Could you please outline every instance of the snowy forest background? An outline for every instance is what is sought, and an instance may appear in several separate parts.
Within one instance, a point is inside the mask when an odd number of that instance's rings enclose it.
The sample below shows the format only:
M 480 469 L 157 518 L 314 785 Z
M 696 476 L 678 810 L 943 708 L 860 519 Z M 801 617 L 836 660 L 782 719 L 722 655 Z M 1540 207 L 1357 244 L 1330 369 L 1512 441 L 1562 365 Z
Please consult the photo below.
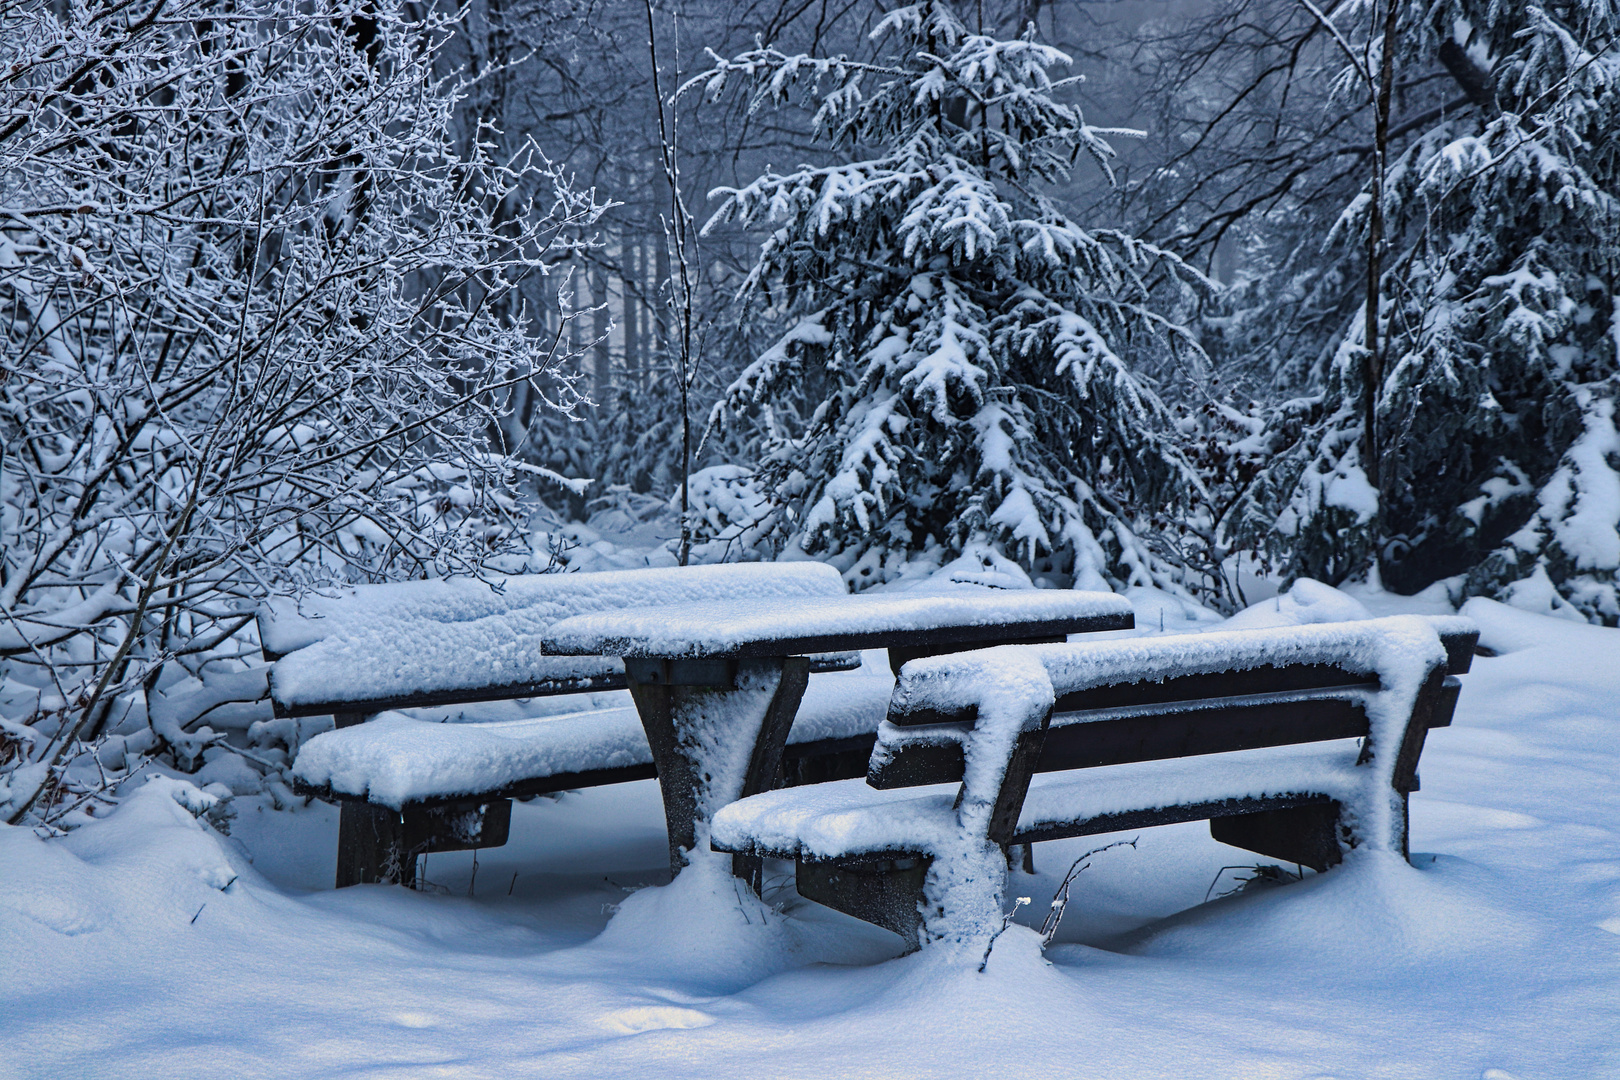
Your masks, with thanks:
M 261 598 L 360 581 L 730 559 L 823 558 L 859 589 L 892 583 L 972 551 L 1012 561 L 1042 587 L 1153 588 L 1224 613 L 1244 605 L 1244 580 L 1373 581 L 1402 594 L 1433 587 L 1610 625 L 1620 624 L 1620 434 L 1613 411 L 1620 357 L 1620 7 L 1607 0 L 1235 0 L 928 3 L 478 0 L 462 7 L 382 0 L 29 0 L 0 10 L 0 615 L 0 810 L 9 822 L 68 828 L 154 755 L 187 772 L 225 756 L 275 789 L 296 734 L 269 716 L 251 614 Z

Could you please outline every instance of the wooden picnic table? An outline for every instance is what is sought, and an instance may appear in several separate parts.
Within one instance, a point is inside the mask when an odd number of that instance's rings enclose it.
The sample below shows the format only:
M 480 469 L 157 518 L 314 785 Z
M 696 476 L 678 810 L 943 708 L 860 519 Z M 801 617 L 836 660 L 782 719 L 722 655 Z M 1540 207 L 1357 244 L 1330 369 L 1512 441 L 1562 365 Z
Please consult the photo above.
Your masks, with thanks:
M 542 652 L 553 655 L 605 655 L 622 657 L 629 687 L 653 754 L 664 803 L 673 873 L 697 861 L 728 857 L 710 851 L 708 822 L 722 806 L 772 787 L 809 672 L 808 654 L 884 648 L 895 670 L 912 658 L 1001 645 L 1059 642 L 1070 634 L 1130 629 L 1135 623 L 1129 602 L 1114 594 L 1055 590 L 994 590 L 974 587 L 938 593 L 897 593 L 831 597 L 762 598 L 623 608 L 575 616 L 552 625 L 541 641 Z M 732 871 L 759 887 L 761 864 L 757 856 L 732 856 Z

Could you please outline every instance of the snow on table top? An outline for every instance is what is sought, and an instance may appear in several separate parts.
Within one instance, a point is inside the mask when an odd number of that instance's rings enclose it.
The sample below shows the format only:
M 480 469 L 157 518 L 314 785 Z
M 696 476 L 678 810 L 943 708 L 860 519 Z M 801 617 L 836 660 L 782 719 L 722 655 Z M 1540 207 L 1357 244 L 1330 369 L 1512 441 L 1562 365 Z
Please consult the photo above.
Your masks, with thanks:
M 651 764 L 652 756 L 635 709 L 624 707 L 517 720 L 444 724 L 390 713 L 369 722 L 320 734 L 301 747 L 292 772 L 301 782 L 400 809 L 404 803 L 492 791 L 523 780 L 581 771 Z M 885 673 L 863 671 L 812 675 L 788 740 L 792 744 L 852 736 L 873 732 L 884 717 L 894 680 Z
M 1233 799 L 1310 794 L 1350 799 L 1365 782 L 1366 770 L 1357 767 L 1354 743 L 1326 746 L 1286 746 L 1039 775 L 1034 778 L 1018 822 L 1021 832 L 1128 812 L 1197 805 Z M 887 790 L 870 789 L 860 778 L 759 794 L 722 808 L 713 819 L 711 837 L 719 849 L 824 859 L 882 853 L 937 854 L 950 848 L 958 828 L 956 783 Z
M 581 691 L 624 671 L 618 658 L 597 656 L 557 657 L 539 655 L 532 634 L 513 633 L 506 619 L 492 618 L 450 627 L 416 627 L 410 633 L 393 634 L 378 630 L 357 631 L 320 641 L 276 662 L 270 669 L 271 696 L 279 706 L 294 712 L 341 703 L 400 702 L 416 696 L 486 688 L 495 696 L 504 688 L 520 689 L 541 686 L 577 686 Z
M 342 597 L 306 599 L 303 610 L 314 619 L 283 611 L 260 619 L 266 648 L 273 652 L 292 651 L 274 664 L 271 680 L 273 698 L 285 707 L 321 705 L 335 701 L 388 701 L 418 694 L 554 682 L 567 683 L 623 673 L 618 658 L 541 656 L 540 637 L 557 621 L 582 612 L 713 597 L 844 596 L 842 577 L 825 564 L 729 564 L 716 566 L 510 577 L 502 594 L 474 580 L 412 582 L 360 587 Z
M 283 656 L 323 639 L 365 627 L 429 622 L 457 624 L 524 610 L 548 623 L 575 614 L 606 608 L 702 600 L 716 596 L 843 596 L 847 590 L 838 571 L 823 563 L 794 563 L 741 563 L 679 568 L 651 568 L 579 573 L 528 574 L 499 578 L 492 584 L 469 578 L 431 580 L 352 586 L 330 596 L 313 594 L 298 599 L 276 598 L 261 605 L 259 622 L 264 649 Z
M 543 647 L 551 654 L 603 654 L 637 657 L 755 656 L 966 641 L 990 636 L 984 632 L 1004 627 L 1009 635 L 1048 635 L 1089 629 L 1129 627 L 1132 608 L 1123 597 L 1106 593 L 1053 590 L 1008 591 L 965 587 L 940 594 L 890 593 L 836 597 L 752 598 L 595 612 L 560 621 L 545 636 Z

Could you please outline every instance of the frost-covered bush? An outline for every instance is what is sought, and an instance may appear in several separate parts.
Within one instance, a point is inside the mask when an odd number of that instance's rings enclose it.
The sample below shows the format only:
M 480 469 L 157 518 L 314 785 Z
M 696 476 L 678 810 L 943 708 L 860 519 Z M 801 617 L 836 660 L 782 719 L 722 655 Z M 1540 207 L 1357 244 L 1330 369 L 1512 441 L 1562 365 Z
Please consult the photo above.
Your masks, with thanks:
M 974 540 L 986 541 L 1050 580 L 1085 587 L 1168 581 L 1174 571 L 1143 544 L 1154 511 L 1197 500 L 1199 483 L 1179 451 L 1172 419 L 1153 387 L 1136 373 L 1142 360 L 1169 352 L 1201 358 L 1188 334 L 1153 308 L 1154 283 L 1183 273 L 1177 261 L 1121 232 L 1084 229 L 1060 212 L 1045 192 L 1084 152 L 1106 172 L 1113 150 L 1048 75 L 1070 58 L 1030 36 L 1008 41 L 970 31 L 945 3 L 927 2 L 897 8 L 872 34 L 880 54 L 873 62 L 788 55 L 766 46 L 727 60 L 715 55 L 711 72 L 690 84 L 717 96 L 734 77 L 750 85 L 753 107 L 784 105 L 799 91 L 814 109 L 813 132 L 844 163 L 763 175 L 740 189 L 721 188 L 724 204 L 709 224 L 733 218 L 769 231 L 749 282 L 754 304 L 788 316 L 793 327 L 743 371 L 712 416 L 724 424 L 747 416 L 759 429 L 759 477 L 779 507 L 774 540 L 829 559 L 860 584 L 891 579 L 911 554 L 940 546 L 952 555 Z
M 694 560 L 698 562 L 745 561 L 760 558 L 766 545 L 762 542 L 775 518 L 774 507 L 768 494 L 761 491 L 753 470 L 738 465 L 714 465 L 695 471 L 688 479 L 688 515 Z M 679 513 L 681 502 L 678 492 L 669 505 L 672 512 Z
M 504 388 L 537 378 L 567 407 L 565 360 L 509 300 L 519 278 L 543 272 L 598 209 L 532 147 L 506 161 L 454 151 L 458 82 L 434 76 L 434 59 L 451 25 L 436 15 L 411 23 L 394 0 L 55 2 L 28 0 L 0 11 L 0 313 L 5 365 L 0 405 L 0 817 L 59 819 L 79 781 L 116 779 L 144 753 L 186 743 L 182 764 L 197 765 L 217 736 L 170 712 L 156 727 L 85 755 L 86 742 L 142 721 L 138 691 L 199 689 L 188 698 L 217 719 L 244 648 L 235 644 L 258 597 L 334 581 L 474 570 L 520 539 L 512 466 L 489 445 Z

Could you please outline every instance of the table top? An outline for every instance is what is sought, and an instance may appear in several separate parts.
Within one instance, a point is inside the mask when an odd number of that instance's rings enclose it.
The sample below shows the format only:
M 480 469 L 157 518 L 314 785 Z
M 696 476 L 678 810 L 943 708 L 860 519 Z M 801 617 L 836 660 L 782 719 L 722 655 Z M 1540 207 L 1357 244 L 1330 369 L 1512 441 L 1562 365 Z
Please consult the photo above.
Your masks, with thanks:
M 787 656 L 872 648 L 903 648 L 997 642 L 1131 628 L 1134 624 L 1131 606 L 1123 597 L 1109 593 L 1057 590 L 964 590 L 945 593 L 888 593 L 833 597 L 766 597 L 626 608 L 574 616 L 554 624 L 541 640 L 543 653 L 558 655 L 608 655 L 654 658 Z

